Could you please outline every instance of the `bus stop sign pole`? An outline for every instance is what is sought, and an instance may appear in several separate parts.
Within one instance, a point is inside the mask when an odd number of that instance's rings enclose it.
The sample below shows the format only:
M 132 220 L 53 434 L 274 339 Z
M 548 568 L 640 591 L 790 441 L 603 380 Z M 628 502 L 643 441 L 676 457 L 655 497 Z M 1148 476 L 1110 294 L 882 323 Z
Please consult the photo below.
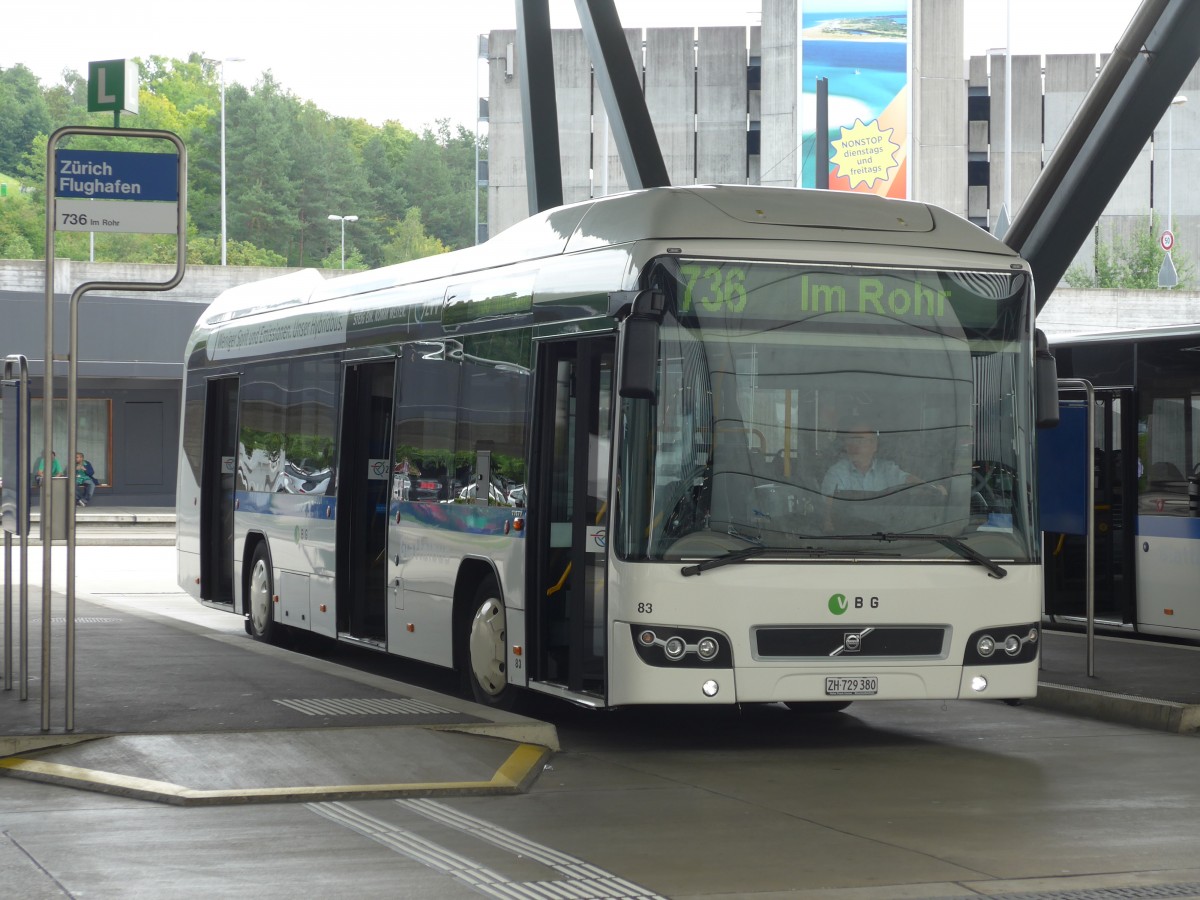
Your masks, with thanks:
M 46 359 L 43 400 L 44 460 L 52 460 L 53 344 L 53 267 L 55 230 L 100 230 L 142 233 L 174 233 L 176 237 L 176 271 L 166 282 L 97 281 L 84 283 L 73 291 L 70 301 L 67 401 L 69 473 L 74 474 L 74 460 L 77 447 L 78 305 L 85 294 L 96 291 L 166 291 L 182 282 L 186 266 L 186 147 L 175 133 L 159 130 L 68 126 L 54 131 L 47 144 L 46 323 Z M 68 500 L 66 539 L 66 648 L 65 729 L 74 731 L 75 681 L 75 505 Z M 43 538 L 43 584 L 42 731 L 49 731 L 50 629 L 52 506 L 44 489 L 41 498 Z M 163 140 L 173 143 L 177 154 L 58 150 L 60 140 L 75 135 Z M 107 196 L 105 178 L 111 185 L 145 179 L 145 188 L 137 200 L 90 200 L 91 192 Z M 73 177 L 58 178 L 58 157 L 74 161 L 86 175 L 81 186 Z M 92 211 L 104 203 L 103 213 Z
M 4 691 L 12 690 L 13 676 L 12 590 L 13 586 L 11 552 L 12 536 L 15 532 L 20 537 L 20 602 L 20 624 L 18 635 L 20 650 L 20 700 L 28 700 L 28 555 L 30 463 L 29 456 L 29 382 L 28 363 L 25 355 L 13 354 L 5 359 L 3 381 L 4 398 L 9 404 L 9 412 L 4 421 L 4 473 L 8 478 L 0 505 L 5 546 L 4 572 L 5 580 L 4 609 Z

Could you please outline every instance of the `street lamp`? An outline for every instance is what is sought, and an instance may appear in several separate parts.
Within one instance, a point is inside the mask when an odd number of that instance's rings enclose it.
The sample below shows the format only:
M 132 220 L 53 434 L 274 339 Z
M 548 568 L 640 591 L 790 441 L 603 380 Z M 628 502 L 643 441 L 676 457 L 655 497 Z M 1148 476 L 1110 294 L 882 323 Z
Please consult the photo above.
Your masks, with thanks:
M 1187 96 L 1177 95 L 1171 102 L 1167 112 L 1168 131 L 1167 154 L 1167 219 L 1165 232 L 1160 238 L 1160 245 L 1164 251 L 1164 258 L 1158 274 L 1158 286 L 1165 288 L 1175 287 L 1178 283 L 1178 274 L 1173 261 L 1174 233 L 1172 204 L 1173 200 L 1173 113 L 1174 107 L 1187 102 Z
M 218 63 L 220 70 L 220 209 L 221 231 L 221 266 L 227 265 L 226 187 L 226 147 L 225 102 L 225 63 L 245 61 L 240 57 L 225 57 L 220 59 L 207 59 L 207 61 Z
M 1173 113 L 1174 107 L 1179 106 L 1187 102 L 1187 97 L 1179 94 L 1171 102 L 1168 112 L 1168 187 L 1167 210 L 1167 229 L 1173 233 L 1174 231 L 1172 210 L 1173 194 L 1172 186 L 1173 168 Z
M 349 215 L 343 216 L 331 214 L 327 218 L 332 221 L 341 221 L 341 269 L 345 270 L 345 222 L 354 222 L 358 220 L 358 215 Z

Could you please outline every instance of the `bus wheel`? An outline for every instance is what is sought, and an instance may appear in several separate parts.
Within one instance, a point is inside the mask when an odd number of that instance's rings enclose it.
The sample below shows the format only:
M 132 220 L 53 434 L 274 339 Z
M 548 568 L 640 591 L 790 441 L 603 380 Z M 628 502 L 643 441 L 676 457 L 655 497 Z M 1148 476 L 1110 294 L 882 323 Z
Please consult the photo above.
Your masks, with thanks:
M 273 579 L 266 543 L 259 543 L 253 554 L 247 588 L 249 615 L 247 622 L 247 632 L 258 641 L 271 642 L 274 638 L 276 629 L 273 620 Z
M 802 702 L 785 702 L 784 704 L 789 710 L 806 715 L 823 715 L 835 713 L 845 709 L 850 705 L 852 701 L 806 701 Z
M 478 586 L 471 607 L 471 616 L 466 626 L 465 643 L 465 676 L 475 701 L 488 706 L 507 708 L 512 707 L 514 690 L 509 684 L 507 675 L 506 618 L 503 602 L 495 578 L 489 577 Z

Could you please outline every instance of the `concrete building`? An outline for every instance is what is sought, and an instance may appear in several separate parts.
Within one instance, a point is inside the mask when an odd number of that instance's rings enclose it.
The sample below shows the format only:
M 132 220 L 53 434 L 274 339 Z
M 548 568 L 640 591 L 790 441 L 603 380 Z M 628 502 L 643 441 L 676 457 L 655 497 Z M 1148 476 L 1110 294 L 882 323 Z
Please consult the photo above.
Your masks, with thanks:
M 941 206 L 988 228 L 994 227 L 1007 196 L 1014 217 L 1096 78 L 1108 47 L 1091 54 L 1012 57 L 1012 111 L 1007 107 L 1004 53 L 964 59 L 963 0 L 913 0 L 909 34 L 911 68 L 909 169 L 911 198 Z M 795 186 L 801 151 L 797 141 L 798 67 L 803 65 L 804 44 L 797 27 L 797 0 L 762 0 L 762 23 L 759 27 L 627 29 L 626 34 L 667 168 L 674 184 L 721 182 Z M 1194 70 L 1179 94 L 1191 101 L 1173 106 L 1110 203 L 1097 229 L 1103 241 L 1126 240 L 1156 220 L 1155 236 L 1173 219 L 1177 259 L 1200 260 L 1200 71 Z M 553 32 L 565 203 L 624 190 L 626 183 L 592 76 L 581 30 Z M 494 234 L 528 215 L 515 32 L 497 30 L 489 35 L 488 230 Z M 1090 272 L 1095 241 L 1083 246 L 1077 264 Z

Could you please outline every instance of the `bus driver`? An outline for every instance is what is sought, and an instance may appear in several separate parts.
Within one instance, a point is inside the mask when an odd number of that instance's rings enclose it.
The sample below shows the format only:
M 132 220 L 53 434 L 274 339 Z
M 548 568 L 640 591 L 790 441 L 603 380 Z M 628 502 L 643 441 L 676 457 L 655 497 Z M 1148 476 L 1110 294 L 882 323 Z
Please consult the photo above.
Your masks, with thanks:
M 830 466 L 822 481 L 821 490 L 826 499 L 826 528 L 832 528 L 833 500 L 838 494 L 848 492 L 882 492 L 897 486 L 924 484 L 920 478 L 905 471 L 894 460 L 877 458 L 879 438 L 877 430 L 862 422 L 855 422 L 843 428 L 841 432 L 843 455 Z M 928 485 L 944 497 L 947 493 L 944 485 L 935 483 Z

